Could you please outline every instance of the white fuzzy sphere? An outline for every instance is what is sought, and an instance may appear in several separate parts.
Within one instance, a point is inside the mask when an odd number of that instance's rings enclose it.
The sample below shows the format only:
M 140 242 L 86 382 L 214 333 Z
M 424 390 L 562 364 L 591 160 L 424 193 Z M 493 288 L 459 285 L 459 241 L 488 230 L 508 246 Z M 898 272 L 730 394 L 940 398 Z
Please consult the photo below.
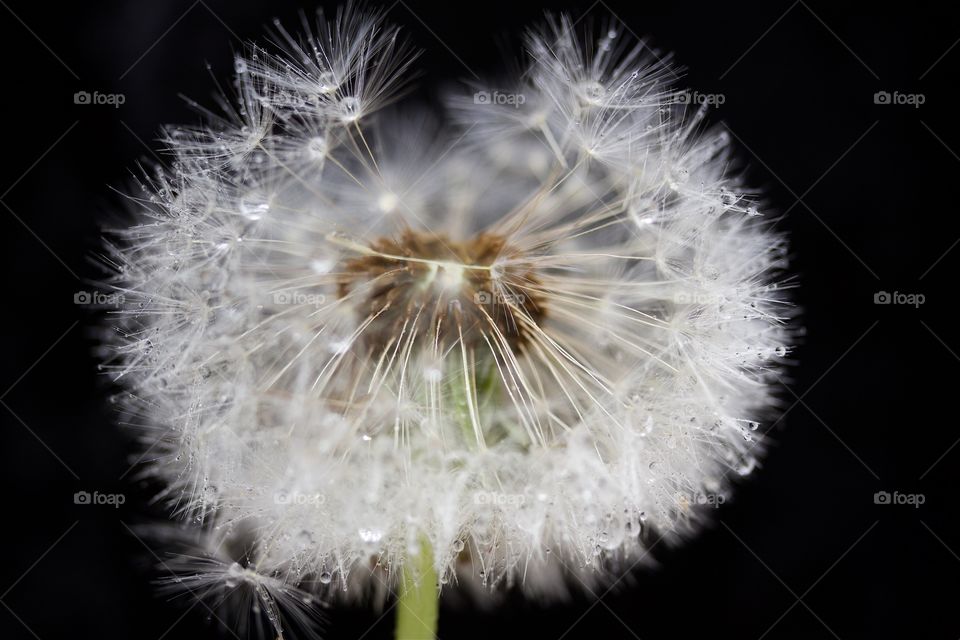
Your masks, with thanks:
M 404 90 L 415 59 L 380 17 L 348 9 L 334 22 L 320 21 L 299 38 L 278 27 L 279 54 L 253 48 L 236 62 L 235 94 L 202 127 L 167 129 L 171 163 L 152 174 L 133 197 L 138 223 L 117 233 L 110 252 L 124 299 L 108 368 L 125 388 L 124 421 L 142 428 L 149 471 L 168 487 L 162 495 L 203 539 L 196 581 L 246 581 L 272 593 L 389 590 L 426 547 L 442 584 L 521 585 L 532 593 L 557 593 L 572 572 L 587 583 L 632 566 L 657 539 L 679 540 L 727 493 L 731 478 L 751 472 L 763 447 L 757 425 L 775 406 L 771 386 L 788 353 L 789 312 L 782 292 L 787 246 L 731 169 L 728 135 L 701 127 L 704 112 L 671 86 L 671 69 L 615 29 L 578 36 L 567 18 L 554 19 L 527 37 L 526 73 L 494 87 L 473 87 L 449 98 L 444 120 L 420 107 L 381 110 Z

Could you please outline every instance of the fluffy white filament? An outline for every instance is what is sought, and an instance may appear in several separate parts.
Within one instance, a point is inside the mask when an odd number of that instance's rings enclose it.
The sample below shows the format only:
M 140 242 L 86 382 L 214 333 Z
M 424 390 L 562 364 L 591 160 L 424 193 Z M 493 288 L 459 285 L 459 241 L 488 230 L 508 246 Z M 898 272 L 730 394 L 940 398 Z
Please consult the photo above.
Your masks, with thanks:
M 670 84 L 671 70 L 615 29 L 578 37 L 567 18 L 552 19 L 527 37 L 527 72 L 512 81 L 451 96 L 442 122 L 422 108 L 382 110 L 404 87 L 414 57 L 379 16 L 348 9 L 295 37 L 278 26 L 279 53 L 253 48 L 236 62 L 235 95 L 200 128 L 171 127 L 165 138 L 174 159 L 142 182 L 135 226 L 117 232 L 109 254 L 124 298 L 108 368 L 124 386 L 124 421 L 142 429 L 149 475 L 159 478 L 174 512 L 196 528 L 200 547 L 186 565 L 199 588 L 229 590 L 249 584 L 252 599 L 278 629 L 282 601 L 309 593 L 382 591 L 395 586 L 402 566 L 428 542 L 442 584 L 521 585 L 532 593 L 556 593 L 570 573 L 588 582 L 630 566 L 660 536 L 676 541 L 701 519 L 704 509 L 725 496 L 732 478 L 752 471 L 762 448 L 757 424 L 775 404 L 770 385 L 788 352 L 789 330 L 781 273 L 786 264 L 786 244 L 730 169 L 728 137 L 723 130 L 702 130 L 703 109 L 692 108 Z M 503 245 L 492 258 L 472 263 L 452 248 L 449 256 L 409 248 L 418 241 L 461 247 L 479 237 L 496 237 Z M 409 274 L 413 284 L 398 285 L 397 274 Z M 380 259 L 387 272 L 365 268 Z

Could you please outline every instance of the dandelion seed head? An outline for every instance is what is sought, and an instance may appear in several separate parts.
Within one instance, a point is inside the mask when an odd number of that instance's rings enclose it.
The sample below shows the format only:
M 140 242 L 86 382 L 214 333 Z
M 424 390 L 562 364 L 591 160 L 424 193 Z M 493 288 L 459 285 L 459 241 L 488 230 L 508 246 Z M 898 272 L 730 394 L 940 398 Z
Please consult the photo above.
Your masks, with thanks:
M 764 426 L 776 407 L 772 386 L 792 351 L 786 242 L 736 171 L 726 132 L 702 127 L 703 112 L 678 103 L 671 70 L 659 55 L 610 26 L 578 32 L 568 18 L 551 18 L 527 37 L 528 66 L 520 79 L 450 97 L 444 117 L 389 106 L 406 88 L 414 57 L 381 15 L 351 8 L 302 26 L 302 37 L 276 26 L 277 52 L 253 48 L 237 60 L 234 96 L 202 128 L 169 130 L 170 164 L 146 175 L 131 197 L 137 222 L 115 233 L 108 250 L 126 304 L 115 317 L 114 355 L 104 366 L 127 390 L 124 421 L 140 430 L 152 461 L 144 470 L 164 483 L 162 499 L 200 534 L 202 547 L 219 560 L 195 571 L 227 588 L 248 588 L 263 611 L 279 606 L 276 594 L 387 593 L 428 542 L 441 583 L 494 588 L 519 585 L 531 593 L 559 595 L 572 572 L 588 585 L 645 559 L 660 538 L 675 543 L 694 533 L 716 502 L 727 499 L 732 477 L 751 474 L 765 447 Z M 249 543 L 245 562 L 229 552 L 240 532 Z

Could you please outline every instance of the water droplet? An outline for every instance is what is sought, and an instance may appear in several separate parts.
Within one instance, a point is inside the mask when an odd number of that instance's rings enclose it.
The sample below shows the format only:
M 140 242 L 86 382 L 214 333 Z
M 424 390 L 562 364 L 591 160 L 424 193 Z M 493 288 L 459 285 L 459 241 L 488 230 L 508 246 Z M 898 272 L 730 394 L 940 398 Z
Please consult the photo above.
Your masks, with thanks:
M 322 136 L 314 136 L 309 138 L 306 144 L 305 152 L 308 158 L 312 160 L 317 161 L 324 159 L 326 157 L 328 150 L 328 144 L 326 138 Z
M 268 199 L 261 193 L 255 192 L 251 192 L 240 199 L 239 206 L 240 214 L 250 220 L 255 221 L 261 219 L 264 214 L 269 210 L 270 206 Z
M 725 208 L 729 208 L 736 204 L 738 199 L 737 195 L 731 192 L 725 187 L 721 187 L 720 192 L 720 199 Z
M 321 93 L 327 94 L 336 90 L 339 84 L 336 79 L 335 75 L 330 71 L 323 71 L 318 78 L 318 87 Z
M 320 259 L 316 259 L 311 261 L 310 266 L 311 270 L 317 274 L 328 274 L 333 267 L 333 262 L 330 260 Z
M 375 543 L 381 540 L 383 533 L 377 529 L 362 528 L 358 530 L 358 534 L 363 542 L 370 543 Z
M 602 100 L 606 92 L 605 86 L 595 81 L 587 81 L 581 87 L 581 89 L 584 100 L 590 103 L 597 104 Z
M 345 96 L 340 102 L 341 119 L 347 122 L 352 122 L 357 120 L 361 114 L 361 101 L 357 98 L 353 96 Z
M 644 424 L 643 430 L 641 431 L 641 435 L 644 436 L 648 435 L 652 432 L 654 425 L 654 421 L 652 416 L 648 415 Z
M 244 571 L 242 566 L 239 563 L 235 562 L 229 566 L 224 583 L 226 587 L 232 588 L 236 587 L 242 579 Z

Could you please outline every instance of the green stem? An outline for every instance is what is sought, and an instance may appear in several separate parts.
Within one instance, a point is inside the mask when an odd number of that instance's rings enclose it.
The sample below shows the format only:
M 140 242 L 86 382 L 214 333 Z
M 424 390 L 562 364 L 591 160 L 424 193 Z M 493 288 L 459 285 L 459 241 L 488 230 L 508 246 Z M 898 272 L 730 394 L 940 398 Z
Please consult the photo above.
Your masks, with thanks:
M 422 539 L 419 557 L 405 564 L 401 583 L 399 586 L 395 635 L 395 640 L 434 640 L 436 636 L 439 608 L 439 584 L 437 575 L 433 565 L 432 547 L 427 540 Z

